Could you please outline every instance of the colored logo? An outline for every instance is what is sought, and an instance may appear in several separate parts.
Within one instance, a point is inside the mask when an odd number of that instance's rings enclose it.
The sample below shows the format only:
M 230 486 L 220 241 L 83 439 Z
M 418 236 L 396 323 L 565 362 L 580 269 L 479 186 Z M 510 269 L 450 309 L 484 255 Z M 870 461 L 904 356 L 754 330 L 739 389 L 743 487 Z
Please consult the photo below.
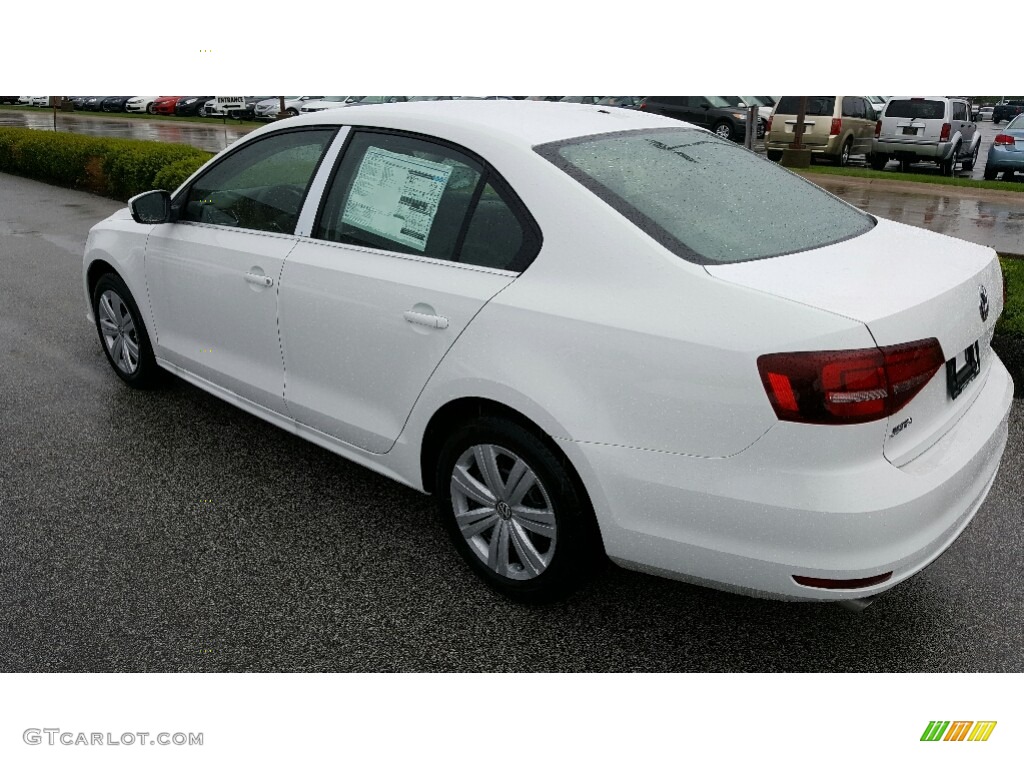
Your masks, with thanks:
M 920 740 L 925 741 L 987 741 L 995 728 L 997 721 L 930 721 Z

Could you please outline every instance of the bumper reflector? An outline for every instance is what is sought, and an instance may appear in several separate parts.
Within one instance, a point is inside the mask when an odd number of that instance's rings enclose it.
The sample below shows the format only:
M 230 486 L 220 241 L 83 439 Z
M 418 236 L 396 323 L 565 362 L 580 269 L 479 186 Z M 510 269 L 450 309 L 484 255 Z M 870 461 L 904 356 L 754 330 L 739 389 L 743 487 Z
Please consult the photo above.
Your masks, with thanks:
M 846 590 L 874 586 L 888 581 L 892 575 L 892 571 L 874 576 L 855 579 L 829 579 L 792 575 L 795 582 L 803 586 L 825 589 Z

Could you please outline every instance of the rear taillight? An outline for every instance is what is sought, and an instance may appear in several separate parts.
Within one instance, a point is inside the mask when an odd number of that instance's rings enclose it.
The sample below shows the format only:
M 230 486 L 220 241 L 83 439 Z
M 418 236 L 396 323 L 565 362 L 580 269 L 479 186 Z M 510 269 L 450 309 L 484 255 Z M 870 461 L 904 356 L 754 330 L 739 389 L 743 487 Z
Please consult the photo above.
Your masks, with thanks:
M 1007 134 L 1001 134 L 996 135 L 993 142 L 998 145 L 1015 145 L 1015 138 Z
M 773 116 L 770 116 L 767 121 L 765 127 L 765 132 L 767 133 L 771 131 L 772 122 L 773 120 Z
M 882 127 L 882 121 L 879 119 L 876 123 L 874 133 L 874 138 L 879 138 L 881 133 Z
M 945 141 L 949 140 L 951 131 L 951 123 L 943 123 L 940 134 L 940 141 Z
M 840 135 L 842 128 L 842 118 L 833 118 L 831 124 L 830 135 Z
M 917 342 L 870 349 L 834 351 L 781 353 L 764 355 L 758 358 L 758 368 L 771 404 L 780 420 L 816 424 L 857 424 L 885 418 L 901 409 L 927 384 L 945 362 L 939 341 L 933 338 Z
M 640 110 L 646 110 L 646 99 L 644 99 L 638 104 L 637 109 Z

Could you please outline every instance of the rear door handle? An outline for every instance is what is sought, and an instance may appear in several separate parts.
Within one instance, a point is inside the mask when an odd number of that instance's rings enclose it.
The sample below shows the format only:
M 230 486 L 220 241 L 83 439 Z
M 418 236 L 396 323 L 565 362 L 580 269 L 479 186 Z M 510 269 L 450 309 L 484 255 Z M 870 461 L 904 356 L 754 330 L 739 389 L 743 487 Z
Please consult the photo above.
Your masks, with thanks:
M 448 327 L 449 322 L 447 318 L 433 314 L 429 314 L 407 310 L 402 314 L 406 321 L 412 323 L 438 329 L 444 329 Z
M 274 282 L 272 277 L 266 275 L 247 272 L 245 278 L 247 282 L 265 287 L 269 287 L 273 286 Z

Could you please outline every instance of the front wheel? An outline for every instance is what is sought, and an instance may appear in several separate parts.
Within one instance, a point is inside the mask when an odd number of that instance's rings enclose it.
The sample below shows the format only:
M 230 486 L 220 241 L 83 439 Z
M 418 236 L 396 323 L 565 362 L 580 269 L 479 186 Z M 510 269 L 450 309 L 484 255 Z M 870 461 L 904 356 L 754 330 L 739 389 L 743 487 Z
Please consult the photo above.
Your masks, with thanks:
M 107 273 L 99 278 L 93 292 L 93 312 L 102 346 L 109 363 L 119 377 L 132 388 L 150 388 L 160 380 L 160 374 L 142 317 L 137 305 L 123 280 L 115 273 Z
M 570 593 L 592 571 L 600 551 L 599 538 L 592 511 L 565 458 L 524 427 L 497 417 L 480 417 L 457 430 L 443 447 L 436 469 L 435 487 L 439 511 L 450 538 L 466 562 L 490 587 L 512 599 L 525 602 L 547 602 Z
M 768 159 L 774 162 L 778 162 L 782 159 L 783 152 L 779 150 L 767 150 L 766 154 Z
M 298 111 L 293 108 L 289 108 L 285 111 L 285 115 L 289 117 L 294 117 L 298 115 Z
M 155 103 L 151 103 L 147 106 L 146 110 L 148 114 L 152 115 L 156 114 L 156 108 Z

